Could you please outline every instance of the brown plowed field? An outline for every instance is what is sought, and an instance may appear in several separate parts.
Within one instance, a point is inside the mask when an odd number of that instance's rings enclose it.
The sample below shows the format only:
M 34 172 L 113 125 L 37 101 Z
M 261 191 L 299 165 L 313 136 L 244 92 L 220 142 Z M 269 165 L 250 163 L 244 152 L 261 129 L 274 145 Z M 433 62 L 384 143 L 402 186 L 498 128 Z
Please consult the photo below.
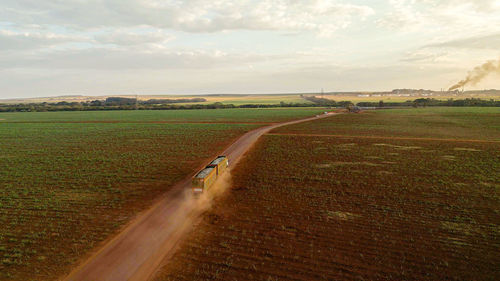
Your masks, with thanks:
M 407 139 L 285 135 L 265 135 L 233 172 L 232 188 L 212 208 L 181 245 L 179 250 L 155 277 L 155 281 L 172 280 L 498 280 L 500 276 L 500 169 L 500 147 L 499 143 Z M 345 119 L 350 115 L 340 115 L 325 119 L 282 128 L 276 131 L 299 133 L 297 128 L 314 127 L 317 122 L 324 126 L 329 121 L 334 132 L 336 118 Z M 482 136 L 469 135 L 469 139 Z M 490 136 L 497 134 L 492 130 Z

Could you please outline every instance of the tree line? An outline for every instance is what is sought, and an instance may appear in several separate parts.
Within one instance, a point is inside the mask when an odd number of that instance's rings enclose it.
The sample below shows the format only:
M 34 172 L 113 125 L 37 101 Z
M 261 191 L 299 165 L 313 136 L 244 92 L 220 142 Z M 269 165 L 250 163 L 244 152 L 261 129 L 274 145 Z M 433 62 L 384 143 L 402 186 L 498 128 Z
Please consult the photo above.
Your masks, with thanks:
M 307 103 L 290 103 L 282 102 L 278 104 L 245 104 L 241 105 L 225 104 L 218 102 L 207 104 L 192 104 L 164 103 L 152 103 L 149 101 L 136 103 L 134 98 L 134 101 L 122 101 L 118 102 L 114 101 L 106 103 L 101 101 L 81 102 L 33 103 L 5 104 L 0 104 L 0 112 L 35 112 L 58 111 L 88 111 L 111 110 L 170 110 L 193 109 L 212 109 L 235 108 L 261 108 L 284 107 L 320 107 L 323 105 L 319 105 Z

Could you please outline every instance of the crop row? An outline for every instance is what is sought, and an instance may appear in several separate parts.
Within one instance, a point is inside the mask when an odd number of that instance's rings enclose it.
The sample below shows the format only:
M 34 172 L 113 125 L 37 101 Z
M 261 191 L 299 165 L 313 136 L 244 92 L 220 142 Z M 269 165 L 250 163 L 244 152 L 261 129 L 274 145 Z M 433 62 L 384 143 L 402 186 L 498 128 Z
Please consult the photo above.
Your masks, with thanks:
M 386 136 L 437 138 L 494 140 L 500 141 L 500 108 L 424 108 L 420 109 L 388 110 L 367 111 L 360 114 L 346 114 L 333 117 L 275 129 L 274 132 L 282 133 L 351 135 L 356 136 L 375 136 L 388 137 Z
M 196 228 L 172 260 L 157 276 L 155 280 L 294 280 L 383 279 L 456 280 L 471 279 L 486 280 L 498 277 L 500 242 L 500 152 L 498 144 L 431 141 L 393 140 L 389 138 L 371 139 L 271 135 L 264 137 L 233 172 L 232 189 L 221 199 Z
M 240 122 L 254 122 L 258 123 L 265 122 L 281 122 L 293 119 L 298 119 L 313 116 L 324 111 L 322 108 L 237 108 L 239 109 L 195 110 L 142 110 L 132 111 L 128 110 L 110 111 L 82 111 L 60 112 L 30 112 L 8 113 L 0 113 L 0 123 L 13 122 L 222 122 L 220 123 L 229 122 L 233 123 Z

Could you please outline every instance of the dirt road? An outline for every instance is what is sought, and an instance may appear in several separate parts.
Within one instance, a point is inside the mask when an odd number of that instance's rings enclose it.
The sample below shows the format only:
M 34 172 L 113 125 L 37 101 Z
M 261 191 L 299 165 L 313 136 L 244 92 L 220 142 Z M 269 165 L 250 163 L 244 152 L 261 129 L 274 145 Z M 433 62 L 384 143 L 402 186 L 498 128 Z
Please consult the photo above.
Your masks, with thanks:
M 147 280 L 153 275 L 162 261 L 172 253 L 183 235 L 191 228 L 194 221 L 201 215 L 203 211 L 196 199 L 192 198 L 190 191 L 191 181 L 191 175 L 189 177 L 178 183 L 165 194 L 162 199 L 137 218 L 117 236 L 111 240 L 85 262 L 73 270 L 64 280 L 70 281 L 104 281 Z M 330 116 L 334 114 L 326 114 L 315 117 L 275 124 L 251 131 L 243 135 L 222 153 L 228 157 L 231 166 L 235 165 L 243 154 L 253 145 L 260 136 L 277 127 L 313 120 Z

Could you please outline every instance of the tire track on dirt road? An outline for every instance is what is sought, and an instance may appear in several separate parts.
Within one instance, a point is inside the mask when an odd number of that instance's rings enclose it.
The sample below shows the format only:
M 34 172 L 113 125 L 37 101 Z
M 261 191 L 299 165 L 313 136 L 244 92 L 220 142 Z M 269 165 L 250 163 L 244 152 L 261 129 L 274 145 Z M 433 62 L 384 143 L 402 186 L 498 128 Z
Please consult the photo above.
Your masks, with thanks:
M 192 228 L 193 222 L 200 217 L 204 210 L 199 202 L 202 198 L 194 199 L 190 192 L 192 174 L 170 189 L 162 198 L 149 209 L 135 219 L 120 233 L 108 242 L 89 258 L 77 267 L 67 276 L 62 280 L 69 281 L 101 281 L 148 280 L 156 271 L 164 259 L 174 252 L 178 243 L 184 234 Z M 249 150 L 259 137 L 277 127 L 310 121 L 334 115 L 333 113 L 281 123 L 259 128 L 246 133 L 226 149 L 222 154 L 227 156 L 231 166 L 235 165 L 244 153 Z

